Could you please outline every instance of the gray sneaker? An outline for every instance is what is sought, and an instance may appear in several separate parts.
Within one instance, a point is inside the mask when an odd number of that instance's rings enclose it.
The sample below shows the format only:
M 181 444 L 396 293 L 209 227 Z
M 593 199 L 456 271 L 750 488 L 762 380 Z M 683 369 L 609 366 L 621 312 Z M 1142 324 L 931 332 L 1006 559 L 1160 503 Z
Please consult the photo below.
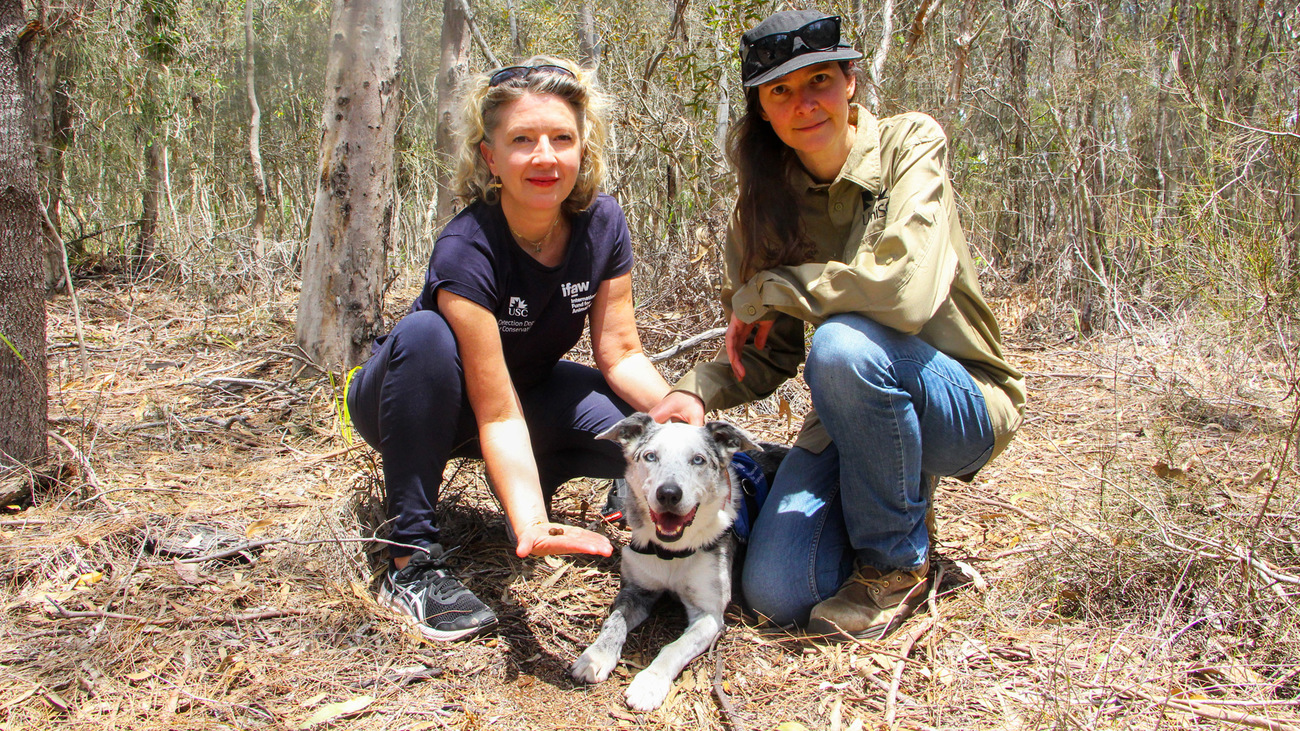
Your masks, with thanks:
M 835 596 L 821 602 L 812 609 L 807 629 L 809 634 L 825 636 L 832 639 L 848 636 L 860 639 L 881 639 L 894 630 L 925 600 L 929 582 L 929 561 L 913 571 L 896 570 L 885 573 L 870 566 L 860 566 L 844 583 Z
M 441 545 L 434 544 L 429 551 L 416 552 L 401 571 L 391 565 L 382 581 L 378 594 L 379 603 L 411 618 L 424 637 L 437 641 L 451 641 L 467 636 L 496 624 L 497 619 L 494 612 L 443 568 Z

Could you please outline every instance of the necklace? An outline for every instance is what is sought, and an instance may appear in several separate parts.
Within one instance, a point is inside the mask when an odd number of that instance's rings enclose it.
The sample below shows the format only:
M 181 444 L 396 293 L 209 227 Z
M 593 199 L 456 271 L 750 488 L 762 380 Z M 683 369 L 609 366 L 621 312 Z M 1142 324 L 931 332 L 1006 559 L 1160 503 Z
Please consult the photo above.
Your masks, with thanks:
M 540 238 L 535 241 L 527 239 L 510 226 L 507 219 L 507 225 L 513 235 L 517 240 L 530 246 L 536 254 L 541 254 L 544 245 L 553 233 L 557 226 L 561 216 L 558 212 L 556 216 L 547 232 Z

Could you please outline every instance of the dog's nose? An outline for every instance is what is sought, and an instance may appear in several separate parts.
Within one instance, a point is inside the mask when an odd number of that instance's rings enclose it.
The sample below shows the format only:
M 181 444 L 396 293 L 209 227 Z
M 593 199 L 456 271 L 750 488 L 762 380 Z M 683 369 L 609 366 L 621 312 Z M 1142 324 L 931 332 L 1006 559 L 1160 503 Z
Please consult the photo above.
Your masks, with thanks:
M 683 495 L 682 490 L 675 482 L 669 482 L 662 485 L 657 489 L 656 494 L 657 499 L 661 505 L 668 506 L 674 506 L 680 503 Z

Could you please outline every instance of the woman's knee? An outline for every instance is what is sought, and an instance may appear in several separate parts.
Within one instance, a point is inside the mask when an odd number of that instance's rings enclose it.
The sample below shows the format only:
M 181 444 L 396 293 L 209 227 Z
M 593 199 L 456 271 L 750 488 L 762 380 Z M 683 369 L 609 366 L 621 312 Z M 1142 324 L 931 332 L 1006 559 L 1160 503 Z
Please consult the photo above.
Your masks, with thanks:
M 459 368 L 458 348 L 454 333 L 445 319 L 437 312 L 421 310 L 409 314 L 401 319 L 388 336 L 389 340 L 382 352 L 387 352 L 388 367 L 401 366 L 413 366 L 421 372 L 441 375 L 448 367 Z
M 807 589 L 802 590 L 795 584 L 802 575 L 791 575 L 789 571 L 779 570 L 764 558 L 761 551 L 755 551 L 756 546 L 751 545 L 741 573 L 741 588 L 747 607 L 759 616 L 779 626 L 785 626 L 806 621 L 812 606 Z
M 823 387 L 840 388 L 846 385 L 846 380 L 885 383 L 891 378 L 887 342 L 902 336 L 895 331 L 861 315 L 847 314 L 830 317 L 814 331 L 806 361 L 805 380 L 813 390 Z

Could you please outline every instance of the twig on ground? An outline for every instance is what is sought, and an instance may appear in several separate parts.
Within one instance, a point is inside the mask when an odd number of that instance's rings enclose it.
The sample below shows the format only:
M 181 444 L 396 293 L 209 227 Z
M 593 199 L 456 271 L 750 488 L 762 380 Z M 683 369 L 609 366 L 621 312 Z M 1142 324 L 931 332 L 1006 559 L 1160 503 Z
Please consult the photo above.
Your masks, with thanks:
M 46 432 L 47 436 L 58 442 L 66 448 L 83 468 L 83 478 L 87 484 L 96 489 L 99 487 L 99 482 L 94 469 L 87 458 L 66 439 L 52 430 Z
M 360 449 L 367 446 L 364 442 L 358 442 L 357 444 L 324 454 L 318 455 L 314 455 L 305 460 L 302 464 L 313 464 L 330 459 L 341 456 Z
M 282 543 L 284 544 L 301 546 L 346 543 L 381 543 L 387 545 L 422 550 L 421 547 L 374 537 L 345 538 L 341 537 L 317 540 L 299 540 L 284 538 L 271 538 L 254 541 L 200 556 L 178 560 L 181 563 L 196 563 L 225 558 L 269 545 Z
M 895 719 L 899 686 L 907 658 L 916 643 L 937 622 L 937 615 L 930 615 L 908 633 L 900 651 L 900 656 L 894 667 L 886 701 L 885 725 L 892 727 Z
M 727 724 L 735 731 L 746 731 L 747 728 L 738 717 L 729 696 L 723 686 L 723 656 L 717 653 L 717 645 L 726 630 L 715 636 L 710 648 L 710 655 L 714 660 L 713 691 Z
M 61 618 L 74 619 L 115 619 L 137 622 L 154 626 L 185 626 L 200 622 L 208 622 L 220 624 L 229 624 L 308 614 L 313 610 L 302 608 L 273 609 L 239 614 L 213 614 L 176 618 L 148 618 L 140 616 L 99 610 L 93 611 L 69 611 L 58 602 L 47 595 L 46 600 L 52 604 Z
M 649 356 L 650 362 L 659 362 L 673 357 L 704 342 L 725 335 L 726 327 L 720 327 L 711 329 L 686 339 L 664 350 Z
M 1134 687 L 1130 692 L 1136 695 L 1173 710 L 1193 714 L 1203 718 L 1276 731 L 1300 731 L 1300 727 L 1288 722 L 1274 720 L 1248 713 L 1210 706 L 1193 699 L 1167 697 L 1162 699 Z

